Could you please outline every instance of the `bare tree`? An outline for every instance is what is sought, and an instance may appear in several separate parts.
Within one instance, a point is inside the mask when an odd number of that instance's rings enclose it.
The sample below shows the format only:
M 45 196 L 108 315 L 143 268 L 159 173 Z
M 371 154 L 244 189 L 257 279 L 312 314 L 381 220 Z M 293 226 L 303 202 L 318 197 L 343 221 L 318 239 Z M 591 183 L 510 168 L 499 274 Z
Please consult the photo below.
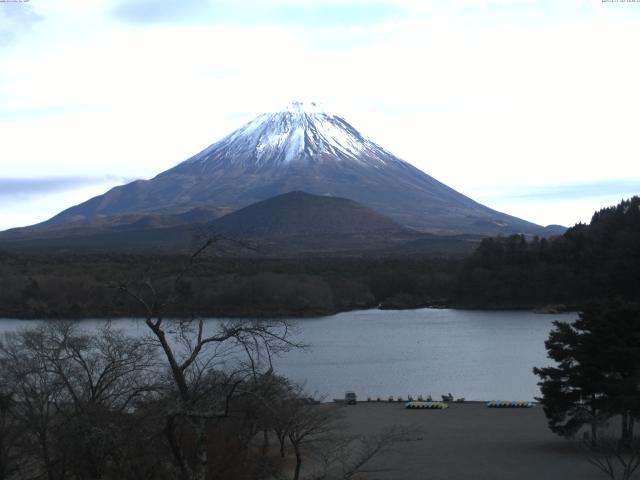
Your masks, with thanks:
M 640 439 L 625 439 L 625 441 L 619 439 L 610 434 L 606 435 L 601 435 L 596 445 L 589 443 L 585 446 L 587 461 L 612 480 L 629 480 L 634 476 L 640 466 Z
M 293 476 L 293 480 L 299 480 L 303 457 L 306 450 L 319 450 L 323 448 L 323 444 L 329 444 L 333 440 L 337 427 L 337 423 L 341 416 L 340 408 L 333 405 L 311 405 L 299 397 L 288 403 L 288 408 L 290 419 L 287 428 L 287 436 L 294 451 L 296 462 Z
M 356 440 L 356 444 L 351 453 L 347 455 L 346 461 L 342 462 L 342 479 L 346 480 L 354 478 L 358 475 L 366 473 L 368 474 L 382 471 L 382 469 L 373 469 L 370 465 L 372 460 L 394 448 L 398 443 L 406 440 L 417 433 L 416 429 L 404 427 L 393 426 L 376 435 L 367 437 L 368 436 L 359 435 Z
M 183 268 L 175 277 L 168 290 L 162 291 L 157 287 L 149 274 L 136 289 L 129 284 L 120 284 L 118 288 L 137 302 L 144 309 L 145 323 L 160 347 L 169 370 L 171 382 L 175 388 L 175 402 L 167 412 L 165 432 L 172 451 L 184 478 L 198 480 L 205 480 L 209 467 L 207 430 L 209 424 L 213 421 L 228 417 L 230 401 L 238 392 L 237 388 L 254 375 L 263 364 L 270 371 L 272 356 L 297 346 L 290 338 L 290 325 L 284 321 L 220 321 L 209 330 L 202 318 L 195 316 L 180 320 L 166 320 L 164 316 L 169 307 L 181 300 L 181 287 L 184 278 L 196 260 L 208 247 L 219 244 L 222 239 L 216 238 L 209 240 L 191 256 Z M 193 431 L 196 457 L 195 464 L 190 465 L 177 435 L 179 419 L 187 422 Z M 212 370 L 228 371 L 227 375 L 210 376 Z
M 18 446 L 23 433 L 18 424 L 15 417 L 15 402 L 6 382 L 4 378 L 0 378 L 0 480 L 6 480 L 12 478 L 20 469 L 22 464 L 20 452 Z
M 124 419 L 122 414 L 132 411 L 134 402 L 156 392 L 158 387 L 154 373 L 155 359 L 154 347 L 143 339 L 127 337 L 107 324 L 95 334 L 90 335 L 79 331 L 77 324 L 69 322 L 47 323 L 43 330 L 44 335 L 34 337 L 40 340 L 30 347 L 45 359 L 45 363 L 62 382 L 64 395 L 64 404 L 58 403 L 58 414 L 65 419 L 61 433 L 65 434 L 71 451 L 76 452 L 70 466 L 76 469 L 79 476 L 86 472 L 95 478 L 100 478 L 107 466 L 121 461 L 120 454 L 129 442 L 122 434 L 120 427 L 130 423 L 130 418 Z
M 363 475 L 368 475 L 390 470 L 372 466 L 373 460 L 391 450 L 400 442 L 406 441 L 419 432 L 415 428 L 393 426 L 376 435 L 346 435 L 336 434 L 331 437 L 331 441 L 327 442 L 314 452 L 320 460 L 320 468 L 310 475 L 305 476 L 305 480 L 349 480 L 359 478 Z
M 51 373 L 40 356 L 25 348 L 30 332 L 22 332 L 18 334 L 8 334 L 0 346 L 0 360 L 4 380 L 11 386 L 11 396 L 13 403 L 13 417 L 25 434 L 25 447 L 22 454 L 29 459 L 30 470 L 34 478 L 43 477 L 52 480 L 63 477 L 63 467 L 60 460 L 52 450 L 54 433 L 58 424 L 55 405 L 62 394 L 62 385 L 56 375 Z
M 96 333 L 88 334 L 80 331 L 76 322 L 49 322 L 38 328 L 24 334 L 24 348 L 40 356 L 53 374 L 57 375 L 62 384 L 68 402 L 80 413 L 90 413 L 91 409 L 103 407 L 116 412 L 126 411 L 131 406 L 133 401 L 157 389 L 156 380 L 153 373 L 156 362 L 155 348 L 144 339 L 128 337 L 108 323 Z
M 74 323 L 65 322 L 48 322 L 31 329 L 8 335 L 0 347 L 0 361 L 3 367 L 3 375 L 12 388 L 10 395 L 16 424 L 20 425 L 28 438 L 23 447 L 22 455 L 41 459 L 38 463 L 50 480 L 57 478 L 100 478 L 106 469 L 123 462 L 120 455 L 135 438 L 123 436 L 120 430 L 131 421 L 130 412 L 135 402 L 154 392 L 156 388 L 153 372 L 154 356 L 152 347 L 140 339 L 129 338 L 107 326 L 94 335 L 83 334 Z M 34 457 L 30 445 L 38 454 Z
M 279 451 L 280 458 L 285 458 L 285 447 L 289 432 L 293 426 L 295 418 L 293 414 L 300 405 L 302 391 L 300 386 L 291 384 L 286 378 L 278 377 L 280 381 L 274 383 L 274 391 L 272 396 L 268 397 L 268 401 L 264 406 L 267 408 L 268 428 L 274 432 L 278 441 Z

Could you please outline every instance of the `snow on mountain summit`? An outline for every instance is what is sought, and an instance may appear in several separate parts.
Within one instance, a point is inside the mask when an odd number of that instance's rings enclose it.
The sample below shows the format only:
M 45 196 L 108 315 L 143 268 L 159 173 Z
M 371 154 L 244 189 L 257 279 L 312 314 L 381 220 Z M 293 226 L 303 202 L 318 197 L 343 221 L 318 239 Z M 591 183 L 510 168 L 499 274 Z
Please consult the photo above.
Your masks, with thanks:
M 284 108 L 259 116 L 191 158 L 149 180 L 142 180 L 118 187 L 62 212 L 48 221 L 52 225 L 81 220 L 102 219 L 110 216 L 147 214 L 178 215 L 197 209 L 237 210 L 267 199 L 294 191 L 300 191 L 315 195 L 345 198 L 361 203 L 407 227 L 436 234 L 489 234 L 528 233 L 544 235 L 544 228 L 483 206 L 393 155 L 362 135 L 342 117 L 331 113 L 316 102 L 294 102 Z
M 284 110 L 293 113 L 327 113 L 324 106 L 321 103 L 313 101 L 304 101 L 294 100 L 287 105 Z
M 263 114 L 183 163 L 192 167 L 199 164 L 205 170 L 211 169 L 213 163 L 223 163 L 238 166 L 283 166 L 300 162 L 313 163 L 331 161 L 353 161 L 378 166 L 393 162 L 402 162 L 362 135 L 343 118 L 329 113 L 319 103 L 294 101 L 279 111 Z

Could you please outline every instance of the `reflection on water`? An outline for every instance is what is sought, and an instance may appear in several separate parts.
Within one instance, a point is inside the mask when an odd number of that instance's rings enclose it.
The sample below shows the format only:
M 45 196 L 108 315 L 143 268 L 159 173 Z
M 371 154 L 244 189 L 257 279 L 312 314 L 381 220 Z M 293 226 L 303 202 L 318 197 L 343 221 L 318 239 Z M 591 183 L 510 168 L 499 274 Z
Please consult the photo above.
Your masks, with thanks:
M 353 390 L 363 399 L 368 396 L 431 395 L 435 397 L 450 392 L 455 396 L 481 400 L 502 399 L 532 400 L 539 393 L 532 367 L 550 364 L 543 346 L 554 320 L 571 321 L 576 318 L 576 314 L 541 315 L 528 312 L 422 309 L 399 311 L 385 311 L 373 310 L 349 312 L 327 317 L 297 320 L 299 340 L 312 346 L 308 351 L 294 351 L 275 361 L 278 372 L 307 385 L 305 389 L 331 398 L 343 395 L 345 390 Z M 113 324 L 133 335 L 147 333 L 142 321 L 117 320 Z M 11 331 L 30 324 L 26 321 L 0 320 L 0 331 Z M 90 328 L 103 324 L 102 320 L 83 320 L 83 326 Z M 213 319 L 208 321 L 212 328 L 217 321 Z

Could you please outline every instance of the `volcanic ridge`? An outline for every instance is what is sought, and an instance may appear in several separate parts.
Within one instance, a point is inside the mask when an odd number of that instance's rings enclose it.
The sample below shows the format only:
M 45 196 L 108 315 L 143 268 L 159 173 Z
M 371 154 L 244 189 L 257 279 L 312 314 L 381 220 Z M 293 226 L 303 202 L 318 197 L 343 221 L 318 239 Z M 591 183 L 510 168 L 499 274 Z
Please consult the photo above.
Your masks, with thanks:
M 0 234 L 0 240 L 36 239 L 95 236 L 100 233 L 129 232 L 148 230 L 156 233 L 195 224 L 223 230 L 233 224 L 236 234 L 271 237 L 276 229 L 281 237 L 307 234 L 297 222 L 275 228 L 276 220 L 261 214 L 249 215 L 245 209 L 239 228 L 239 217 L 231 213 L 258 202 L 296 191 L 294 197 L 285 197 L 288 208 L 297 203 L 315 209 L 299 214 L 318 221 L 326 235 L 342 236 L 340 229 L 346 225 L 362 234 L 370 233 L 371 225 L 386 225 L 388 231 L 428 235 L 491 235 L 519 233 L 544 236 L 562 233 L 562 228 L 549 229 L 491 209 L 470 199 L 395 156 L 360 133 L 342 117 L 327 112 L 315 103 L 294 102 L 280 111 L 263 114 L 187 160 L 149 180 L 140 180 L 113 188 L 104 194 L 65 210 L 44 223 L 24 229 L 16 229 Z M 331 204 L 311 201 L 301 193 L 352 201 L 349 207 L 335 210 L 345 215 L 344 219 L 333 218 L 331 222 L 322 222 L 332 208 Z M 364 215 L 368 221 L 357 222 L 358 215 Z M 250 213 L 265 207 L 256 206 Z

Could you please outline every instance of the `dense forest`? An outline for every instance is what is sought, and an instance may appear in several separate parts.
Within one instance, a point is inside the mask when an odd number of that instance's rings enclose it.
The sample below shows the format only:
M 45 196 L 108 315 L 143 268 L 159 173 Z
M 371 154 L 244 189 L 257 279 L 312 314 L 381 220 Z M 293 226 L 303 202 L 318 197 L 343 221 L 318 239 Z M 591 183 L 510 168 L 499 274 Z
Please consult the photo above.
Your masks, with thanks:
M 590 299 L 617 296 L 630 300 L 640 295 L 640 198 L 635 197 L 616 206 L 597 211 L 589 224 L 577 224 L 561 236 L 543 239 L 517 235 L 484 239 L 472 255 L 465 258 L 420 255 L 375 257 L 256 258 L 219 255 L 215 244 L 193 261 L 185 256 L 103 255 L 41 255 L 0 252 L 0 317 L 43 318 L 117 317 L 144 314 L 135 303 L 123 293 L 123 287 L 143 290 L 152 286 L 160 293 L 176 290 L 180 297 L 169 309 L 168 314 L 176 316 L 286 316 L 318 315 L 359 308 L 413 308 L 423 306 L 441 306 L 483 308 L 573 308 Z
M 181 298 L 169 310 L 168 315 L 272 316 L 294 315 L 303 316 L 327 314 L 345 310 L 375 307 L 384 302 L 401 307 L 445 303 L 451 287 L 454 283 L 455 262 L 428 258 L 331 259 L 327 258 L 295 259 L 257 259 L 204 256 L 193 263 L 175 286 Z M 0 262 L 0 318 L 60 318 L 117 317 L 143 314 L 138 305 L 122 293 L 122 286 L 144 291 L 146 280 L 150 281 L 161 295 L 173 289 L 176 278 L 190 261 L 181 256 L 69 255 L 29 256 L 4 254 Z
M 603 209 L 594 214 L 590 224 L 578 224 L 567 230 L 564 235 L 547 239 L 534 238 L 528 241 L 522 236 L 512 236 L 504 238 L 490 238 L 483 240 L 473 255 L 466 260 L 458 277 L 455 299 L 459 302 L 477 303 L 481 306 L 537 306 L 553 304 L 580 305 L 590 300 L 619 297 L 630 300 L 637 299 L 640 292 L 640 198 L 634 197 L 615 206 Z

